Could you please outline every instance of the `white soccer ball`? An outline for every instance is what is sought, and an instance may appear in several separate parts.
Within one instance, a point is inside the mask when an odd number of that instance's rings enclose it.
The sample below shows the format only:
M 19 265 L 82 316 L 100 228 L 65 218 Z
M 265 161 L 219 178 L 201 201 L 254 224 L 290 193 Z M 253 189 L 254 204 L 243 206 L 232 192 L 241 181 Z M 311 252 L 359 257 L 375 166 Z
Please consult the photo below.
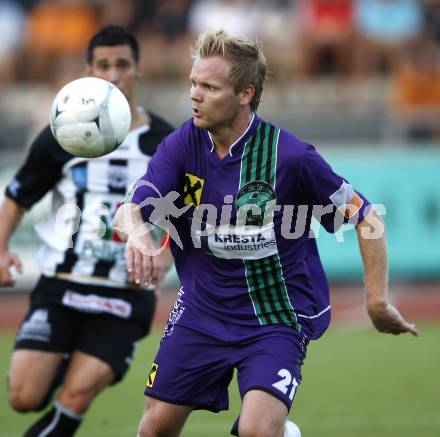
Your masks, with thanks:
M 131 121 L 130 107 L 123 93 L 114 85 L 108 81 L 93 77 L 87 77 L 72 81 L 63 87 L 56 96 L 51 107 L 50 118 L 50 124 L 53 135 L 62 148 L 73 155 L 80 157 L 91 158 L 102 156 L 111 152 L 121 144 L 128 133 Z

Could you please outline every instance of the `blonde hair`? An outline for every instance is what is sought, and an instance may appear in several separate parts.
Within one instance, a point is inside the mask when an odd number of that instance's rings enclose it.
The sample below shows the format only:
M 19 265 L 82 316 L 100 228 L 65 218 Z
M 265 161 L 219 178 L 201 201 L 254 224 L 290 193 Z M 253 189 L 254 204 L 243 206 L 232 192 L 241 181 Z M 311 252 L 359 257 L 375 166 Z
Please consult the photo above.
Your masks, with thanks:
M 255 93 L 250 103 L 250 110 L 256 111 L 260 102 L 263 89 L 263 85 L 266 75 L 267 63 L 259 43 L 242 36 L 227 36 L 223 30 L 218 31 L 201 33 L 198 37 L 195 46 L 191 48 L 191 55 L 193 59 L 215 56 L 219 56 L 225 58 L 231 65 L 229 78 L 234 88 L 235 93 L 242 91 L 249 85 L 255 86 Z

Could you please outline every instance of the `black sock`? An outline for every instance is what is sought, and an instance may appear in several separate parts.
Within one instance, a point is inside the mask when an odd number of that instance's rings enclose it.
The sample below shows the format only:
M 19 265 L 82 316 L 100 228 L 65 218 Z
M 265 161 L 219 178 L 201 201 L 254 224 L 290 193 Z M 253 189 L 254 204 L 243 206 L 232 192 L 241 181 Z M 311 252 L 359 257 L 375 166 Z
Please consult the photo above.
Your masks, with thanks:
M 57 402 L 54 402 L 54 407 L 51 409 L 28 429 L 24 435 L 24 437 L 38 437 L 42 432 L 44 436 L 51 437 L 69 437 L 73 436 L 80 425 L 83 418 L 83 415 L 78 414 L 71 411 Z
M 238 416 L 236 420 L 235 420 L 230 432 L 231 435 L 235 436 L 239 436 L 238 429 L 239 420 L 240 416 Z

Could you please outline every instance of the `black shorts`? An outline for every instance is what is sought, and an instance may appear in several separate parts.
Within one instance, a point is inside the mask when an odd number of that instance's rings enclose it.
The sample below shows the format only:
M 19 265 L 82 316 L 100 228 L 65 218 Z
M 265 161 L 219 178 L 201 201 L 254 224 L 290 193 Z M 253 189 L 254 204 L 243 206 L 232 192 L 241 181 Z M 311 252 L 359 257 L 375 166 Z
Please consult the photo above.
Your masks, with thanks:
M 139 290 L 113 289 L 107 287 L 78 284 L 68 281 L 43 276 L 32 291 L 30 308 L 20 326 L 16 338 L 15 349 L 29 349 L 53 352 L 71 353 L 76 350 L 95 356 L 110 365 L 116 373 L 115 383 L 121 380 L 130 365 L 137 342 L 149 332 L 154 312 L 156 299 L 152 291 Z M 108 306 L 110 302 L 126 302 L 123 298 L 129 296 L 129 304 L 138 306 L 134 316 L 124 318 L 113 314 L 102 312 L 97 312 L 96 301 Z M 90 302 L 93 295 L 95 313 L 68 306 L 62 298 L 69 292 L 77 297 L 78 301 Z

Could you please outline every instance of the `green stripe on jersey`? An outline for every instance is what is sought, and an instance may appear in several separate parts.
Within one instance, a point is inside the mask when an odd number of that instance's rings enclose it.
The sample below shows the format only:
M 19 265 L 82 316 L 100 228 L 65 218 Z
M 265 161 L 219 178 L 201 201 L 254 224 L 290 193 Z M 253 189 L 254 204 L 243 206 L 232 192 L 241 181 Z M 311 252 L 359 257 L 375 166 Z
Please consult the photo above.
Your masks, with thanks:
M 279 255 L 275 254 L 266 258 L 255 260 L 244 260 L 246 278 L 249 292 L 255 312 L 261 325 L 271 325 L 278 324 L 287 325 L 299 329 L 296 314 L 289 299 L 280 261 Z M 255 181 L 265 181 L 275 188 L 276 178 L 277 149 L 280 130 L 269 123 L 260 122 L 254 135 L 245 145 L 242 156 L 240 182 L 240 189 L 250 182 Z

